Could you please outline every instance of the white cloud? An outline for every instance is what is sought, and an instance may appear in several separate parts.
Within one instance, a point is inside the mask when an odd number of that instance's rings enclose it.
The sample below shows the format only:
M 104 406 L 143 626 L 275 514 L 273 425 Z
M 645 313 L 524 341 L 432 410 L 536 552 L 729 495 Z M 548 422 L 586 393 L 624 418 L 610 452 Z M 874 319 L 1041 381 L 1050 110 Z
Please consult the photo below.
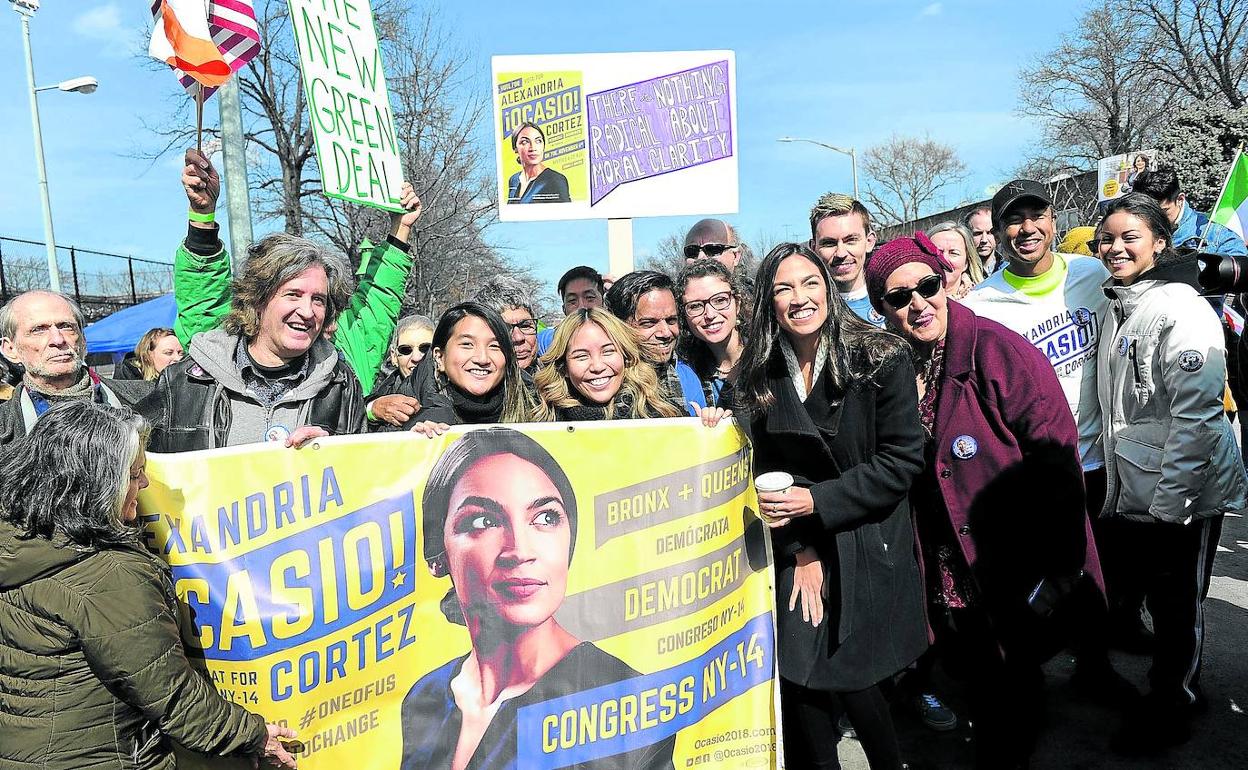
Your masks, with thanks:
M 943 3 L 939 2 L 935 2 L 924 6 L 920 12 L 920 17 L 933 17 L 941 14 L 943 10 Z
M 126 34 L 122 27 L 119 8 L 111 3 L 90 9 L 76 17 L 73 22 L 73 29 L 77 34 L 91 39 L 102 40 L 116 39 Z
M 145 51 L 150 30 L 139 27 L 132 23 L 130 19 L 123 21 L 122 12 L 117 4 L 111 2 L 90 9 L 77 16 L 72 23 L 72 30 L 81 37 L 101 43 L 101 50 L 109 56 L 118 57 L 126 57 Z

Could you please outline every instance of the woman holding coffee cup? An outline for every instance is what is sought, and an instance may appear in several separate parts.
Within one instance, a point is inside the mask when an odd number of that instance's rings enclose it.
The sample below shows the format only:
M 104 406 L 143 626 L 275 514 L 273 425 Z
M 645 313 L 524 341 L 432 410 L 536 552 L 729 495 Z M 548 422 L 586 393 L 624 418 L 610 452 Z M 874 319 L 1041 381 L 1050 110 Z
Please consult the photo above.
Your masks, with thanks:
M 1037 643 L 1052 637 L 1039 617 L 1056 608 L 1037 606 L 1060 593 L 1099 602 L 1100 570 L 1085 508 L 1076 426 L 1050 360 L 1025 338 L 947 298 L 945 280 L 949 267 L 936 246 L 921 231 L 913 238 L 898 238 L 879 247 L 866 267 L 868 295 L 888 327 L 910 342 L 926 466 L 911 491 L 927 588 L 928 614 L 948 672 L 968 675 L 977 768 L 1024 767 L 1043 719 L 1036 706 L 1042 703 L 1040 662 L 1056 649 Z
M 910 358 L 902 340 L 857 318 L 835 291 L 825 263 L 805 245 L 778 245 L 763 261 L 758 272 L 756 303 L 735 386 L 738 408 L 745 408 L 762 487 L 758 501 L 772 531 L 776 559 L 779 650 L 786 756 L 793 767 L 838 768 L 833 702 L 839 700 L 854 726 L 872 769 L 900 770 L 902 761 L 888 705 L 878 686 L 917 658 L 927 647 L 919 570 L 913 555 L 913 534 L 906 495 L 922 464 L 922 444 Z M 768 476 L 777 470 L 793 477 L 789 481 Z

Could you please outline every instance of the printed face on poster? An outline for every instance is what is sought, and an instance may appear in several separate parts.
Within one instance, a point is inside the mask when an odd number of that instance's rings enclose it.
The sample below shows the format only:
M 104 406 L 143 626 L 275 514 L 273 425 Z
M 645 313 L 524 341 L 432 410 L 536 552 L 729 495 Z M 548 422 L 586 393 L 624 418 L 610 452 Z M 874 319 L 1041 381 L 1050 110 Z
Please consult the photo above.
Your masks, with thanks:
M 369 0 L 352 0 L 348 2 L 323 2 L 319 0 L 288 0 L 291 23 L 299 50 L 303 86 L 310 115 L 324 195 L 392 211 L 401 211 L 400 196 L 402 173 L 397 136 Z
M 501 221 L 521 221 L 634 217 L 737 212 L 738 200 L 735 57 L 732 51 L 516 56 L 497 56 L 492 59 L 496 151 Z
M 1098 200 L 1103 201 L 1111 200 L 1132 192 L 1134 183 L 1139 174 L 1157 168 L 1157 149 L 1150 149 L 1131 152 L 1101 159 L 1098 163 Z
M 299 732 L 299 766 L 305 770 L 351 767 L 409 770 L 450 767 L 464 740 L 472 740 L 470 767 L 510 770 L 558 767 L 668 769 L 695 765 L 777 767 L 774 607 L 769 541 L 753 489 L 749 446 L 731 425 L 712 430 L 688 420 L 457 428 L 435 439 L 399 434 L 333 438 L 298 453 L 269 444 L 147 458 L 151 483 L 139 500 L 146 545 L 170 564 L 175 591 L 184 607 L 182 638 L 225 698 Z M 609 474 L 595 460 L 609 449 L 616 462 Z M 738 758 L 736 765 L 710 764 L 712 755 Z M 495 708 L 482 716 L 481 697 Z

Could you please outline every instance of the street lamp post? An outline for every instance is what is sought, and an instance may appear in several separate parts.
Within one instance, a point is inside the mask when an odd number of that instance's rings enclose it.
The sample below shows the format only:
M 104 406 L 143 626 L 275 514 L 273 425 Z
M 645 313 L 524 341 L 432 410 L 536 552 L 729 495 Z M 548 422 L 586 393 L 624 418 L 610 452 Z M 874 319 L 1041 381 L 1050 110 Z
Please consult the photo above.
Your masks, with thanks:
M 39 187 L 42 201 L 50 286 L 53 291 L 61 291 L 59 271 L 56 254 L 55 241 L 37 98 L 38 91 L 56 89 L 68 92 L 92 93 L 99 84 L 94 77 L 81 77 L 68 80 L 53 86 L 37 87 L 35 81 L 29 22 L 39 6 L 39 0 L 11 0 L 13 8 L 21 18 L 24 45 L 26 56 L 31 113 Z
M 813 144 L 849 156 L 851 161 L 853 192 L 855 200 L 859 199 L 858 176 L 857 172 L 856 153 L 855 148 L 851 148 L 845 149 L 819 141 L 806 138 L 786 137 L 779 137 L 776 141 L 783 142 L 803 142 Z

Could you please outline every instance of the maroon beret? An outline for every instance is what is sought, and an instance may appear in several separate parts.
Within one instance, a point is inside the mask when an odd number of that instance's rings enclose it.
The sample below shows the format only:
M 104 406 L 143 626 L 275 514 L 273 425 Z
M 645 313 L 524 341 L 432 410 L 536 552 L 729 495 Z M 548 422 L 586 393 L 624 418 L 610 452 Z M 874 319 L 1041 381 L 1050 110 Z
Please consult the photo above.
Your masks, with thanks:
M 883 312 L 883 296 L 887 279 L 895 270 L 908 263 L 921 263 L 927 265 L 938 275 L 952 271 L 952 267 L 943 256 L 940 251 L 924 232 L 918 230 L 912 238 L 901 237 L 890 241 L 875 249 L 868 259 L 865 271 L 868 294 L 873 307 L 879 312 Z

